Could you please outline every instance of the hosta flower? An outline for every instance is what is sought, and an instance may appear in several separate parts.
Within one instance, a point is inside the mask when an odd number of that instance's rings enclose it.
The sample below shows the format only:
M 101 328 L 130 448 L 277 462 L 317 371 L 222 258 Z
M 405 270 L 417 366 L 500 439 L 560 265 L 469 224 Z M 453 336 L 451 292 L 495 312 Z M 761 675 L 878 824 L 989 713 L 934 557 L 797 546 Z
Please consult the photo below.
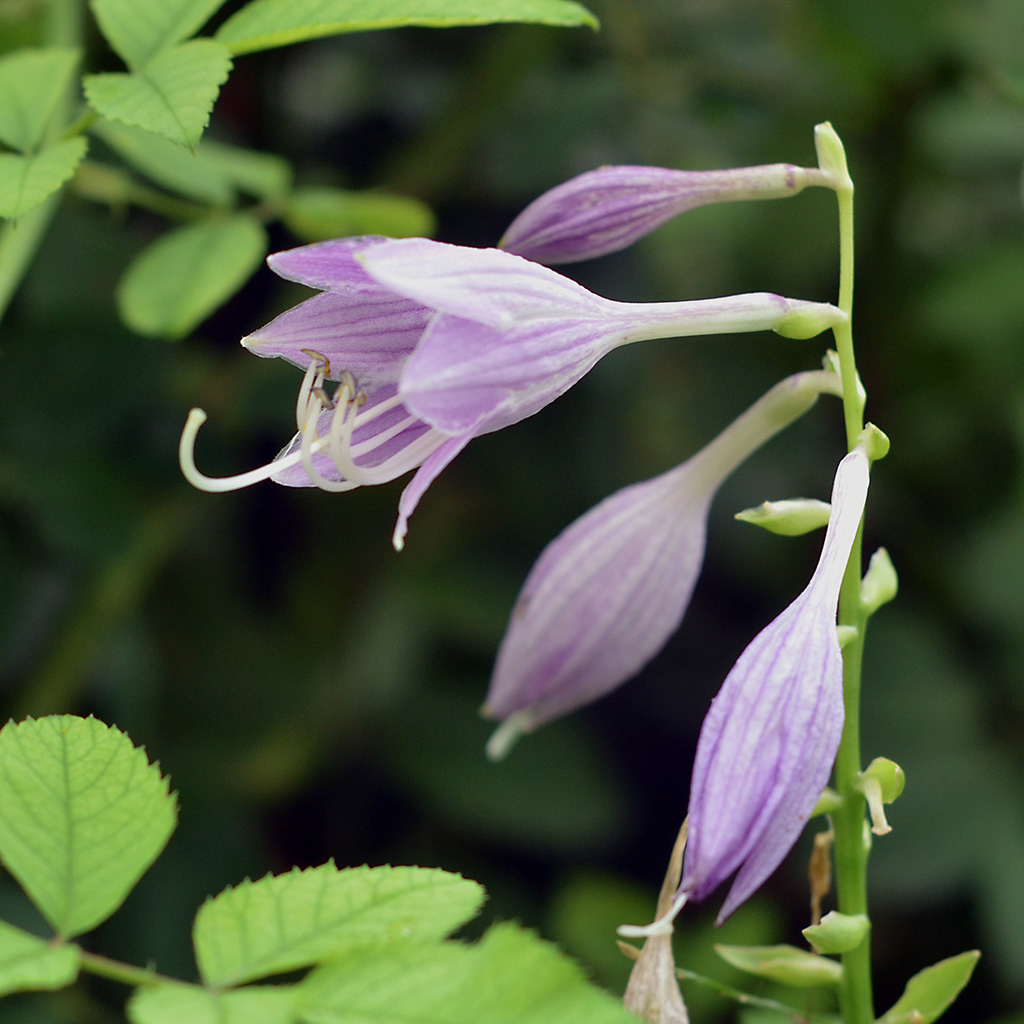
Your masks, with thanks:
M 809 185 L 829 185 L 826 175 L 818 168 L 803 168 L 788 163 L 745 168 L 707 171 L 688 171 L 640 166 L 609 166 L 581 174 L 544 193 L 524 209 L 512 223 L 499 243 L 500 247 L 544 264 L 586 260 L 621 250 L 683 212 L 702 205 L 733 200 L 780 198 L 796 194 Z
M 401 496 L 394 541 L 400 548 L 409 516 L 428 485 L 473 437 L 508 426 L 537 412 L 571 387 L 605 354 L 619 345 L 652 338 L 772 329 L 791 337 L 811 337 L 845 316 L 833 306 L 760 293 L 676 303 L 623 303 L 602 298 L 549 269 L 504 251 L 466 248 L 423 239 L 392 240 L 365 238 L 323 243 L 276 254 L 268 260 L 275 272 L 323 290 L 242 341 L 257 354 L 283 357 L 307 368 L 297 405 L 297 435 L 269 466 L 218 481 L 201 475 L 192 462 L 192 446 L 204 414 L 194 409 L 181 441 L 182 470 L 197 487 L 223 491 L 268 478 L 284 484 L 339 490 L 388 481 L 414 468 L 418 471 Z M 323 388 L 327 378 L 340 382 L 330 397 Z
M 637 673 L 661 648 L 678 627 L 690 599 L 703 560 L 708 509 L 721 483 L 759 446 L 812 407 L 821 391 L 838 392 L 838 381 L 833 373 L 799 373 L 779 383 L 690 460 L 669 472 L 618 491 L 578 519 L 545 549 L 523 586 L 498 655 L 484 711 L 490 717 L 504 720 L 487 748 L 492 757 L 501 757 L 518 735 L 603 696 Z
M 706 716 L 698 742 L 689 798 L 689 839 L 673 916 L 686 901 L 703 899 L 739 869 L 717 920 L 723 921 L 764 882 L 794 845 L 828 780 L 840 742 L 844 720 L 842 661 L 836 623 L 840 587 L 864 509 L 869 479 L 869 460 L 859 446 L 840 462 L 834 483 L 831 514 L 818 564 L 804 592 L 752 641 L 732 668 Z M 666 918 L 651 927 L 657 930 L 672 926 Z

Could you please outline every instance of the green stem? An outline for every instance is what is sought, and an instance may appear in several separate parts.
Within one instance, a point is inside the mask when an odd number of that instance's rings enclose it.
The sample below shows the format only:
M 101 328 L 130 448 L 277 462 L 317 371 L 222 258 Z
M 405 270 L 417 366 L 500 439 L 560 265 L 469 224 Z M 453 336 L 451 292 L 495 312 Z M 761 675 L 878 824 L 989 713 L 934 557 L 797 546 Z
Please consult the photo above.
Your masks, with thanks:
M 833 815 L 835 870 L 839 911 L 847 915 L 868 914 L 867 863 L 869 845 L 865 838 L 865 800 L 856 786 L 861 768 L 860 727 L 860 701 L 863 646 L 867 618 L 861 598 L 862 526 L 856 537 L 841 588 L 838 624 L 853 627 L 857 633 L 843 649 L 845 725 L 835 769 L 835 786 L 843 804 Z M 848 448 L 853 449 L 863 429 L 864 395 L 856 368 L 852 329 L 853 287 L 854 277 L 853 186 L 846 169 L 841 144 L 836 136 L 833 156 L 837 156 L 835 183 L 840 220 L 840 269 L 839 308 L 848 315 L 845 323 L 834 328 L 843 386 L 844 417 Z M 843 955 L 843 978 L 840 988 L 840 1003 L 844 1024 L 870 1024 L 873 1020 L 870 931 L 858 947 Z
M 161 982 L 170 982 L 175 980 L 163 976 L 148 968 L 141 968 L 114 960 L 97 954 L 81 951 L 79 955 L 80 966 L 86 972 L 134 987 L 155 985 Z

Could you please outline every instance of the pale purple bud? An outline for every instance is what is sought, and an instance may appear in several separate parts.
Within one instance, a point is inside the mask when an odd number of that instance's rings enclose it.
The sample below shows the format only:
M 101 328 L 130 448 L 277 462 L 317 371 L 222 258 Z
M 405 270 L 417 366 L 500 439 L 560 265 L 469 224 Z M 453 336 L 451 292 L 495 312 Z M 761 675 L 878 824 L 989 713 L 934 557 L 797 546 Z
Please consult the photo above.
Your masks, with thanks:
M 608 166 L 579 175 L 540 195 L 515 218 L 498 246 L 546 265 L 585 260 L 622 250 L 676 216 L 697 206 L 726 201 L 778 198 L 795 195 L 808 185 L 827 185 L 823 171 L 786 164 L 775 164 L 745 168 L 707 171 L 685 171 L 642 166 Z
M 698 742 L 689 801 L 689 837 L 677 907 L 684 899 L 701 900 L 739 869 L 719 916 L 723 921 L 764 882 L 794 845 L 828 780 L 840 742 L 844 719 L 841 654 L 835 618 L 842 580 L 863 513 L 869 481 L 869 459 L 859 447 L 839 463 L 832 494 L 831 513 L 819 562 L 810 582 L 798 598 L 750 643 L 726 678 L 705 719 Z
M 837 392 L 838 381 L 830 372 L 797 374 L 780 382 L 695 456 L 668 473 L 615 492 L 571 525 L 545 549 L 523 586 L 498 655 L 483 713 L 504 720 L 487 747 L 491 757 L 501 757 L 518 735 L 603 696 L 630 678 L 660 650 L 682 619 L 701 568 L 709 504 L 724 479 L 757 448 L 813 406 L 821 391 Z

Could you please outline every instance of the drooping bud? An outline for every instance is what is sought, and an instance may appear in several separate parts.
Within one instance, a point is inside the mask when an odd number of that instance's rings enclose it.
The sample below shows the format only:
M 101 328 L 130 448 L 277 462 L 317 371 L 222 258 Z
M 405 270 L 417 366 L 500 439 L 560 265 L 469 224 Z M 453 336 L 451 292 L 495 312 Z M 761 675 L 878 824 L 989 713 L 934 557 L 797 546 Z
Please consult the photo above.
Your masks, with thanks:
M 827 524 L 830 512 L 830 503 L 816 499 L 798 498 L 775 501 L 766 501 L 755 507 L 749 508 L 735 514 L 735 519 L 758 526 L 776 534 L 787 536 L 799 536 L 823 527 Z
M 883 805 L 893 803 L 902 793 L 905 783 L 905 774 L 899 765 L 889 759 L 880 757 L 874 759 L 868 767 L 859 775 L 857 787 L 864 794 L 872 821 L 872 832 L 876 835 L 888 834 L 892 830 L 886 819 Z

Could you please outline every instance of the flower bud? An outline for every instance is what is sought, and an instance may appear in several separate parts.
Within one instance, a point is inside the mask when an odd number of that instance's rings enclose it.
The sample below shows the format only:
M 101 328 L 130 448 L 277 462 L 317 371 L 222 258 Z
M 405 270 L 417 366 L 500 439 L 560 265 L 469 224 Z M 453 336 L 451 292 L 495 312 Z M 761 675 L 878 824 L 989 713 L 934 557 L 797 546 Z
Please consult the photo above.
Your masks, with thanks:
M 870 922 L 867 916 L 862 914 L 848 915 L 835 911 L 831 911 L 823 917 L 820 923 L 803 929 L 802 933 L 813 946 L 823 954 L 840 954 L 851 951 L 860 945 L 870 929 Z
M 827 525 L 831 504 L 820 500 L 799 498 L 776 501 L 765 501 L 761 505 L 747 509 L 735 514 L 734 518 L 763 528 L 773 533 L 786 536 L 800 536 Z
M 871 556 L 868 568 L 861 582 L 861 603 L 867 617 L 871 616 L 883 605 L 894 599 L 898 590 L 898 578 L 886 548 L 880 548 Z

